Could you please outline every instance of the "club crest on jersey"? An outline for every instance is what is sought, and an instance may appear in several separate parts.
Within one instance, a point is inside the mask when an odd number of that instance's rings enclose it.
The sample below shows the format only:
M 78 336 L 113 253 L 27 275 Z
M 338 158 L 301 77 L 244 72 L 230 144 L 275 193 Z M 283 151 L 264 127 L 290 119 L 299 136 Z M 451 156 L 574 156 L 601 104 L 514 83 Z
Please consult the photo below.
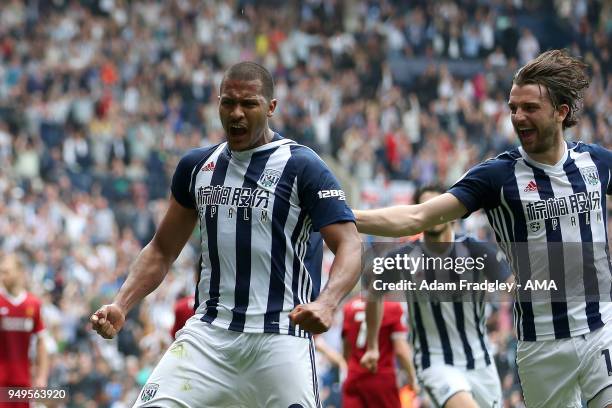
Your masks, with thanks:
M 599 182 L 599 178 L 597 168 L 594 166 L 588 166 L 590 167 L 581 168 L 580 171 L 584 180 L 586 184 L 593 185 L 597 185 Z
M 143 402 L 147 402 L 151 400 L 156 394 L 159 387 L 159 385 L 155 383 L 148 383 L 150 384 L 146 384 L 142 391 L 141 396 L 141 401 Z
M 281 172 L 277 170 L 271 169 L 265 169 L 259 179 L 258 184 L 265 188 L 270 188 L 276 186 L 279 181 L 281 176 Z
M 536 221 L 529 224 L 530 230 L 535 233 L 539 231 L 541 227 L 540 222 Z

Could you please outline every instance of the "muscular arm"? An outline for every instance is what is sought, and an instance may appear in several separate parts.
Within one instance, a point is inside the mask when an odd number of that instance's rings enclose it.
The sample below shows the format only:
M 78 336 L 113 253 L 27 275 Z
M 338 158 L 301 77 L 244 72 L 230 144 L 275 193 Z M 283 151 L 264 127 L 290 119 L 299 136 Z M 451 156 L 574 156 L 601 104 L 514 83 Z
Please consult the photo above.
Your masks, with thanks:
M 297 306 L 289 315 L 295 324 L 299 324 L 302 329 L 317 334 L 327 331 L 331 325 L 333 318 L 333 314 L 340 302 L 350 291 L 358 281 L 361 265 L 361 253 L 362 247 L 360 238 L 354 223 L 350 222 L 341 222 L 322 227 L 320 231 L 327 245 L 334 253 L 335 257 L 329 273 L 329 278 L 325 287 L 321 292 L 317 300 L 308 304 Z
M 132 265 L 128 276 L 111 305 L 106 305 L 99 309 L 90 319 L 93 324 L 93 328 L 105 338 L 112 338 L 121 328 L 124 322 L 125 316 L 133 306 L 158 287 L 165 277 L 171 265 L 177 257 L 192 233 L 197 221 L 197 211 L 181 206 L 172 196 L 169 201 L 169 206 L 151 242 L 141 251 Z
M 131 267 L 128 277 L 115 298 L 114 302 L 126 313 L 137 303 L 158 287 L 165 277 L 171 265 L 178 256 L 192 233 L 197 221 L 197 215 L 195 210 L 186 208 L 178 204 L 171 196 L 168 209 L 159 227 L 150 243 L 142 250 Z
M 421 232 L 439 224 L 445 223 L 458 218 L 466 214 L 468 209 L 453 195 L 449 193 L 445 193 L 424 203 L 413 205 L 403 205 L 371 210 L 354 210 L 358 232 L 372 235 L 394 237 L 408 236 Z
M 335 309 L 343 298 L 349 293 L 358 281 L 361 267 L 361 259 L 362 243 L 354 223 L 352 222 L 343 222 L 329 225 L 321 229 L 321 233 L 327 245 L 335 255 L 335 257 L 329 272 L 329 278 L 325 287 L 320 294 L 317 300 Z

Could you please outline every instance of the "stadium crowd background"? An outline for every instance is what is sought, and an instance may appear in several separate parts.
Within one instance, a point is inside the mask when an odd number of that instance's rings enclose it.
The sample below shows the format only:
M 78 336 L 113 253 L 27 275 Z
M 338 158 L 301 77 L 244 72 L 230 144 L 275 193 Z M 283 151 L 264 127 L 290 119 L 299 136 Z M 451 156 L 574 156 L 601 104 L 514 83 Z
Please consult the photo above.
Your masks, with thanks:
M 590 63 L 593 80 L 586 96 L 583 120 L 566 135 L 612 148 L 610 38 L 612 31 L 612 2 L 571 0 L 518 0 L 378 1 L 350 0 L 238 1 L 8 0 L 0 5 L 0 248 L 4 251 L 21 251 L 27 255 L 30 290 L 43 299 L 51 360 L 50 387 L 69 387 L 73 407 L 129 407 L 169 341 L 173 303 L 179 295 L 193 291 L 193 273 L 197 258 L 197 235 L 184 250 L 163 285 L 132 312 L 117 340 L 105 341 L 88 329 L 87 316 L 116 293 L 136 252 L 150 240 L 167 199 L 170 178 L 180 156 L 189 148 L 214 144 L 224 140 L 217 112 L 217 90 L 224 68 L 239 60 L 257 60 L 269 68 L 275 77 L 279 108 L 271 124 L 277 132 L 316 149 L 343 177 L 343 184 L 349 184 L 353 206 L 386 205 L 393 201 L 409 202 L 413 186 L 435 182 L 450 185 L 471 165 L 517 144 L 506 103 L 513 72 L 523 63 L 547 48 L 566 47 Z M 521 408 L 520 388 L 515 374 L 510 304 L 504 301 L 494 308 L 490 325 L 508 408 Z M 339 406 L 338 374 L 321 356 L 320 373 L 328 406 Z M 485 223 L 473 218 L 459 227 L 486 237 Z M 339 323 L 323 338 L 334 347 L 340 348 Z

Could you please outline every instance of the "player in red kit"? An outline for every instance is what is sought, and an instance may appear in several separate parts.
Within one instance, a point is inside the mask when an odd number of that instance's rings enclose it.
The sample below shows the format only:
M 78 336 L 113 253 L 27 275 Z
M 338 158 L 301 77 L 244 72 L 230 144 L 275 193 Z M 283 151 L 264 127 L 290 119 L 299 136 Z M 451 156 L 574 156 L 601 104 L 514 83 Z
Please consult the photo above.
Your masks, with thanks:
M 0 262 L 0 387 L 46 387 L 48 372 L 48 358 L 43 338 L 37 335 L 36 364 L 36 374 L 33 382 L 31 378 L 29 352 L 31 336 L 40 333 L 44 328 L 41 316 L 41 302 L 33 295 L 24 290 L 24 277 L 23 264 L 17 255 L 13 254 L 2 255 Z M 30 404 L 0 403 L 0 408 L 5 407 L 9 408 L 28 407 Z
M 174 316 L 175 318 L 173 326 L 171 330 L 171 334 L 173 338 L 176 338 L 177 331 L 181 329 L 189 318 L 194 315 L 195 295 L 188 295 L 177 300 L 174 306 Z
M 414 367 L 412 363 L 412 355 L 406 337 L 406 328 L 403 322 L 403 309 L 399 303 L 385 302 L 381 327 L 379 334 L 379 346 L 380 358 L 376 372 L 372 372 L 359 364 L 366 350 L 366 342 L 365 301 L 358 295 L 344 305 L 344 319 L 342 333 L 344 344 L 344 353 L 348 363 L 348 374 L 342 390 L 344 408 L 378 407 L 383 408 L 397 408 L 401 407 L 395 372 L 395 357 L 399 359 L 400 364 L 407 372 L 410 384 L 413 388 L 417 388 Z

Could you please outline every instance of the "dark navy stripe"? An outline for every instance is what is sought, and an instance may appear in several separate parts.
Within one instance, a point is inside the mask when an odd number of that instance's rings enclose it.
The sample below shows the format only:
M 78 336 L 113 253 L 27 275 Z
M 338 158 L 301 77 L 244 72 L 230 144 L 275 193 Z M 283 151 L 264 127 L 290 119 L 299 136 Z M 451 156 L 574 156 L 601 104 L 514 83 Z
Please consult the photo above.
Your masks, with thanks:
M 319 295 L 321 283 L 321 273 L 323 253 L 323 240 L 320 232 L 311 231 L 304 257 L 304 263 L 310 277 L 313 286 L 312 290 L 311 299 L 316 299 Z
M 194 313 L 198 308 L 200 303 L 199 298 L 199 283 L 201 278 L 202 268 L 202 263 L 203 259 L 202 255 L 200 255 L 197 266 L 198 269 L 196 283 L 195 288 L 194 301 L 194 305 L 193 309 Z M 201 225 L 200 227 L 200 235 L 201 233 Z
M 434 320 L 439 336 L 443 350 L 444 362 L 449 365 L 453 365 L 453 354 L 446 326 L 439 302 L 429 302 Z M 434 282 L 436 278 L 434 270 L 426 269 L 424 272 L 425 278 L 427 282 Z
M 211 272 L 209 292 L 209 298 L 206 302 L 206 312 L 201 320 L 210 323 L 217 317 L 218 312 L 217 307 L 220 295 L 219 289 L 220 283 L 220 266 L 217 239 L 217 231 L 218 209 L 215 205 L 215 211 L 211 212 L 212 206 L 207 206 L 205 213 L 205 220 L 207 237 Z M 215 168 L 212 175 L 210 185 L 213 186 L 219 186 L 223 185 L 226 175 L 229 163 L 229 158 L 224 150 L 218 157 Z
M 475 326 L 477 333 L 480 345 L 483 351 L 486 365 L 489 366 L 491 363 L 491 359 L 486 346 L 485 341 L 485 336 L 484 334 L 486 330 L 485 325 L 485 301 L 478 302 L 473 302 L 473 309 L 475 322 Z
M 594 256 L 594 246 L 592 232 L 589 224 L 587 224 L 587 216 L 590 217 L 590 213 L 579 213 L 578 215 L 582 247 L 583 282 L 584 286 L 586 303 L 585 310 L 589 327 L 591 331 L 598 329 L 604 325 L 599 310 L 599 290 L 598 279 Z M 587 189 L 580 171 L 576 165 L 574 160 L 570 159 L 565 164 L 564 169 L 572 187 L 574 193 L 583 193 L 588 194 Z M 604 206 L 601 211 L 606 211 Z M 608 228 L 605 224 L 603 228 Z
M 509 207 L 514 217 L 514 227 L 512 231 L 514 240 L 509 243 L 510 248 L 510 252 L 515 260 L 519 270 L 514 272 L 519 284 L 528 280 L 531 278 L 531 269 L 529 257 L 528 247 L 526 243 L 528 238 L 527 225 L 516 178 L 515 176 L 508 184 L 504 185 L 503 190 L 505 200 Z M 516 323 L 517 335 L 519 339 L 527 341 L 536 341 L 536 336 L 533 309 L 529 292 L 519 290 L 517 293 L 517 303 L 515 303 L 515 311 L 517 315 Z
M 477 291 L 472 291 L 472 303 L 475 327 L 480 345 L 483 352 L 485 361 L 488 367 L 491 363 L 490 357 L 485 342 L 484 335 L 485 331 L 484 312 L 485 303 L 484 292 L 481 292 L 478 296 Z M 480 272 L 476 269 L 474 269 L 474 281 L 479 283 L 481 279 Z
M 547 245 L 550 279 L 556 283 L 557 287 L 557 293 L 561 298 L 565 299 L 566 294 L 565 285 L 565 273 L 564 256 L 563 251 L 556 250 L 555 245 L 561 245 L 562 239 L 561 227 L 558 222 L 555 230 L 553 224 L 553 219 L 549 218 L 545 220 L 547 243 L 553 245 Z M 556 339 L 566 338 L 570 337 L 570 331 L 567 310 L 567 303 L 559 301 L 551 301 L 552 320 Z M 533 170 L 539 194 L 541 200 L 545 200 L 555 198 L 550 179 L 543 170 L 533 167 Z
M 457 328 L 463 347 L 466 358 L 467 364 L 467 369 L 475 369 L 475 362 L 472 349 L 468 341 L 465 329 L 465 319 L 462 302 L 453 302 L 455 317 Z
M 442 347 L 445 364 L 452 365 L 454 361 L 453 356 L 452 348 L 450 342 L 449 337 L 443 315 L 441 309 L 440 303 L 436 302 L 430 302 L 432 313 L 436 327 L 438 331 Z
M 292 282 L 293 304 L 294 307 L 300 304 L 299 295 L 299 289 L 300 261 L 297 255 L 297 251 L 294 250 L 292 278 Z M 298 220 L 295 227 L 291 237 L 292 248 L 296 248 L 298 239 L 301 233 L 306 216 L 307 215 L 305 210 L 302 210 L 298 216 Z M 291 320 L 289 318 L 289 334 L 294 335 L 296 334 L 296 329 Z
M 246 317 L 246 311 L 248 307 L 251 281 L 251 238 L 252 228 L 251 224 L 252 214 L 252 209 L 249 205 L 245 207 L 238 207 L 236 222 L 236 232 L 235 243 L 236 249 L 235 260 L 236 258 L 235 299 L 234 306 L 232 310 L 232 320 L 228 328 L 235 331 L 243 331 Z M 244 177 L 243 188 L 251 188 L 254 192 L 257 188 L 257 183 L 263 172 L 270 156 L 277 150 L 277 147 L 258 152 L 252 154 L 246 173 Z
M 414 316 L 414 318 L 419 346 L 421 353 L 421 368 L 425 369 L 431 366 L 430 355 L 427 338 L 423 324 L 419 302 L 413 302 L 412 305 Z
M 292 189 L 296 174 L 292 160 L 289 159 L 285 167 L 275 190 L 275 196 L 271 219 L 272 223 L 271 246 L 271 268 L 269 288 L 266 312 L 264 318 L 264 332 L 279 333 L 280 315 L 283 307 L 285 291 L 285 277 L 286 271 L 285 265 L 286 249 L 285 229 L 290 207 L 290 201 Z M 290 252 L 294 248 L 289 248 Z

